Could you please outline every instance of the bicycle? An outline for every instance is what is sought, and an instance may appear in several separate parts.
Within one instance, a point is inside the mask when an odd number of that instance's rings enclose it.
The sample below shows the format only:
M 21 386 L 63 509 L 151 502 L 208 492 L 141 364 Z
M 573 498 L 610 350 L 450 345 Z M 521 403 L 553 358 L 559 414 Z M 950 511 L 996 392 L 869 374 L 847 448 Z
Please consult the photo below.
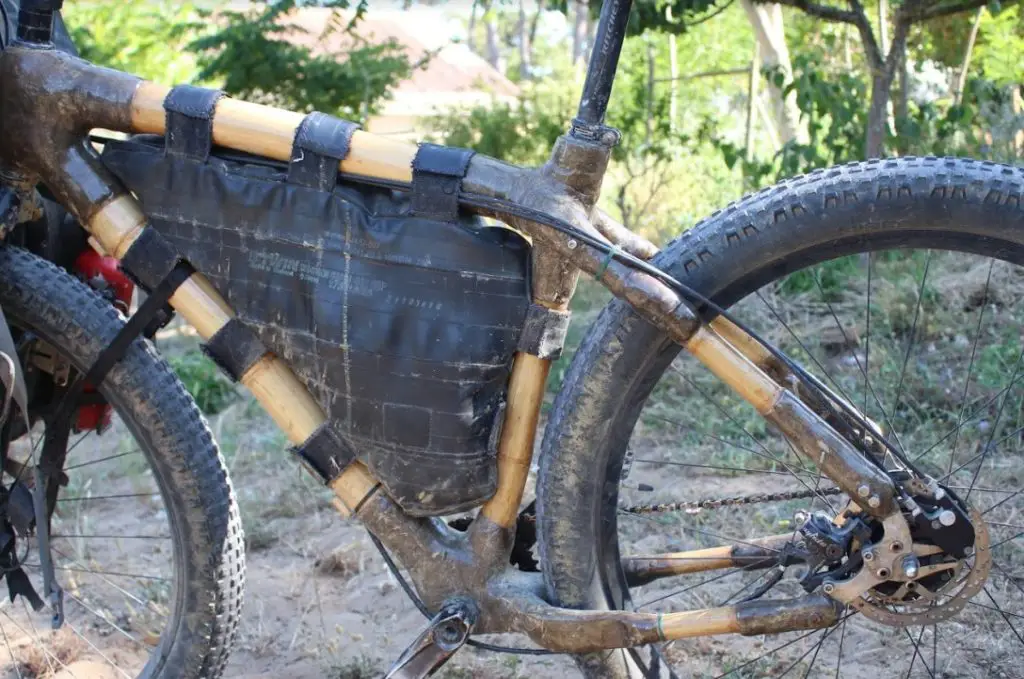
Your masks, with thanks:
M 125 325 L 105 330 L 86 351 L 57 336 L 87 381 L 118 403 L 117 370 L 162 372 L 160 364 L 132 366 L 130 356 L 149 351 L 140 336 L 167 303 L 196 329 L 216 361 L 251 392 L 284 431 L 303 465 L 334 492 L 340 513 L 360 520 L 429 622 L 387 676 L 429 676 L 467 642 L 499 650 L 573 653 L 586 676 L 677 676 L 671 664 L 682 660 L 713 671 L 787 674 L 802 663 L 830 676 L 843 670 L 843 640 L 862 619 L 909 642 L 906 674 L 939 672 L 940 623 L 956 617 L 959 632 L 982 631 L 995 643 L 979 664 L 957 664 L 957 672 L 1016 674 L 1018 577 L 1022 489 L 992 488 L 995 439 L 1023 355 L 1002 363 L 1011 380 L 993 396 L 971 379 L 992 283 L 1022 259 L 1021 169 L 969 160 L 900 158 L 832 168 L 754 194 L 713 215 L 658 253 L 594 207 L 617 133 L 603 124 L 631 2 L 605 0 L 578 114 L 543 168 L 524 169 L 463 150 L 385 140 L 324 116 L 298 114 L 233 100 L 202 88 L 166 88 L 83 62 L 49 47 L 56 0 L 23 2 L 16 41 L 0 57 L 0 124 L 9 131 L 0 158 L 27 189 L 39 180 L 150 296 Z M 367 460 L 352 442 L 405 441 L 441 435 L 430 404 L 412 405 L 400 390 L 423 376 L 409 373 L 387 386 L 391 402 L 366 412 L 348 383 L 359 384 L 351 334 L 373 326 L 348 327 L 348 293 L 403 309 L 428 309 L 443 322 L 449 306 L 358 276 L 356 235 L 328 231 L 313 241 L 297 222 L 290 247 L 318 248 L 316 261 L 292 261 L 280 252 L 252 252 L 240 226 L 229 245 L 209 191 L 227 192 L 263 237 L 272 235 L 264 214 L 294 199 L 371 215 L 391 189 L 412 193 L 412 213 L 384 214 L 390 244 L 428 223 L 505 269 L 465 267 L 465 277 L 495 286 L 490 306 L 525 279 L 533 286 L 529 304 L 502 308 L 521 330 L 509 368 L 501 355 L 478 374 L 473 360 L 450 363 L 463 372 L 421 395 L 442 400 L 442 384 L 482 384 L 471 413 L 495 418 L 493 429 L 474 421 L 448 438 L 493 439 L 496 457 L 466 455 L 466 467 L 396 445 Z M 177 626 L 162 634 L 143 676 L 217 676 L 231 644 L 241 586 L 237 519 L 217 450 L 205 439 L 186 446 L 195 465 L 164 478 L 164 496 L 196 487 L 203 516 L 171 517 L 179 533 L 217 526 L 214 538 L 186 548 L 193 575 L 205 558 L 215 566 L 201 583 L 176 578 Z M 953 451 L 945 463 L 903 426 L 912 419 L 900 405 L 931 269 L 940 265 L 986 284 L 955 313 L 978 321 L 963 393 L 954 401 Z M 821 294 L 820 315 L 836 319 L 843 351 L 857 345 L 839 319 L 843 289 L 821 277 L 818 264 L 850 260 L 866 272 L 869 327 L 874 266 L 910 282 L 911 326 L 854 352 L 845 363 L 819 358 L 797 334 L 771 342 L 767 335 L 793 322 L 764 298 L 783 288 Z M 238 264 L 341 295 L 340 340 L 325 349 L 322 336 L 282 339 L 284 321 L 254 323 L 268 312 L 246 295 L 257 279 L 238 280 Z M 700 413 L 712 433 L 675 434 L 699 452 L 691 461 L 640 459 L 628 444 L 638 422 L 640 436 L 667 438 L 641 420 L 648 397 L 668 372 L 685 380 L 689 392 L 737 399 Z M 535 507 L 521 510 L 548 371 L 564 342 L 570 302 L 580 273 L 592 276 L 617 297 L 590 329 L 555 400 L 542 444 Z M 759 491 L 742 497 L 639 504 L 647 490 L 621 484 L 639 468 L 668 464 L 726 472 L 714 482 Z M 787 642 L 743 664 L 679 647 L 682 639 L 723 635 L 790 635 Z M 640 611 L 734 575 L 757 575 L 727 597 L 713 591 L 693 610 Z M 891 410 L 870 382 L 872 350 L 902 357 Z M 749 433 L 748 463 L 719 464 L 695 440 L 738 446 L 726 431 Z M 687 521 L 652 520 L 690 537 L 652 540 L 631 522 L 656 512 L 683 512 Z M 721 525 L 690 515 L 715 508 L 760 506 L 766 501 L 783 507 Z M 97 128 L 153 137 L 98 152 L 87 135 Z M 512 649 L 485 645 L 470 635 L 506 632 L 525 634 L 536 647 Z M 458 221 L 468 212 L 497 219 L 516 229 L 486 236 Z M 702 581 L 634 604 L 633 592 L 696 574 Z M 61 598 L 43 533 L 40 555 L 52 611 Z M 711 381 L 669 367 L 682 349 L 709 370 Z M 55 269 L 40 265 L 60 295 L 88 295 Z M 764 666 L 762 658 L 802 643 L 810 648 L 791 663 Z M 757 299 L 765 305 L 756 330 L 731 312 Z M 473 349 L 427 324 L 428 346 Z M 963 427 L 995 407 L 987 441 Z M 670 551 L 623 553 L 620 544 L 633 536 Z M 343 397 L 309 376 L 336 369 Z M 535 530 L 541 573 L 521 556 Z M 446 523 L 437 516 L 480 507 L 470 521 Z M 393 428 L 364 434 L 356 429 L 362 416 Z M 36 258 L 7 245 L 8 266 Z M 955 455 L 960 437 L 978 447 L 965 461 Z M 204 431 L 188 406 L 183 432 Z M 527 277 L 516 254 L 527 247 L 533 266 Z M 924 352 L 914 360 L 949 382 Z M 205 252 L 211 232 L 223 240 L 221 251 Z M 46 295 L 51 284 L 36 278 L 33 294 Z M 194 195 L 182 202 L 182 176 Z M 488 320 L 494 337 L 508 325 Z M 36 510 L 37 534 L 49 516 Z M 890 254 L 919 247 L 924 255 Z

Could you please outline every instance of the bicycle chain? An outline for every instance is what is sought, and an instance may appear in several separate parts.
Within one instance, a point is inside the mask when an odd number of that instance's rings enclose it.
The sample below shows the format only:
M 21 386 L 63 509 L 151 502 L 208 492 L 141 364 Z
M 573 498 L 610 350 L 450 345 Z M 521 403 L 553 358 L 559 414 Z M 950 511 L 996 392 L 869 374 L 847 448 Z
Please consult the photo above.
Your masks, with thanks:
M 757 503 L 774 502 L 838 495 L 843 491 L 839 487 L 823 488 L 824 489 L 759 494 L 684 502 L 676 502 L 657 504 L 643 504 L 620 506 L 620 511 L 636 514 L 644 514 L 679 511 L 696 512 L 705 509 L 716 509 L 729 506 L 740 506 Z

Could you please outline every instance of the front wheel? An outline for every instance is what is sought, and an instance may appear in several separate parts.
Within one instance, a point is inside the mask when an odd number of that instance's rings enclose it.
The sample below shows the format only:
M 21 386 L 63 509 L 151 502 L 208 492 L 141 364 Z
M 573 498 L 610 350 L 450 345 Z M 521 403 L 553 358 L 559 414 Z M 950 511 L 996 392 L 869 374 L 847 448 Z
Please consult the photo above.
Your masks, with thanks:
M 1024 172 L 1017 168 L 957 159 L 907 158 L 846 165 L 797 178 L 743 199 L 701 223 L 666 248 L 655 263 L 732 312 L 881 425 L 890 443 L 963 500 L 979 525 L 977 551 L 962 559 L 930 550 L 917 581 L 880 585 L 865 594 L 866 607 L 848 609 L 838 625 L 824 630 L 753 638 L 727 636 L 672 642 L 653 649 L 628 649 L 579 658 L 586 676 L 1021 677 L 1019 659 L 1024 649 L 1024 322 Z M 669 577 L 636 577 L 636 565 L 646 558 L 716 546 L 749 546 L 757 537 L 791 534 L 794 545 L 805 538 L 801 530 L 813 516 L 831 526 L 848 502 L 753 411 L 677 346 L 621 302 L 613 302 L 590 330 L 573 361 L 545 432 L 538 485 L 538 518 L 542 565 L 550 593 L 560 604 L 573 608 L 672 611 L 728 605 L 752 598 L 791 598 L 822 588 L 821 572 L 842 578 L 841 569 L 858 567 L 857 540 L 839 545 L 833 561 L 810 570 L 807 564 L 715 569 L 695 563 Z M 650 513 L 647 507 L 675 502 L 677 511 Z
M 245 573 L 240 517 L 222 458 L 190 395 L 148 341 L 136 340 L 99 387 L 118 417 L 102 435 L 88 429 L 71 435 L 50 526 L 52 556 L 56 578 L 64 593 L 64 623 L 53 631 L 49 608 L 33 611 L 31 592 L 45 599 L 37 536 L 25 517 L 32 517 L 29 469 L 43 461 L 39 443 L 48 429 L 48 409 L 55 390 L 89 367 L 124 325 L 124 319 L 106 300 L 59 268 L 23 250 L 0 245 L 0 306 L 10 324 L 28 383 L 35 427 L 10 445 L 0 487 L 0 577 L 0 677 L 97 677 L 117 679 L 214 679 L 223 673 L 238 624 Z M 8 598 L 8 587 L 18 580 L 17 573 L 24 573 L 16 600 Z

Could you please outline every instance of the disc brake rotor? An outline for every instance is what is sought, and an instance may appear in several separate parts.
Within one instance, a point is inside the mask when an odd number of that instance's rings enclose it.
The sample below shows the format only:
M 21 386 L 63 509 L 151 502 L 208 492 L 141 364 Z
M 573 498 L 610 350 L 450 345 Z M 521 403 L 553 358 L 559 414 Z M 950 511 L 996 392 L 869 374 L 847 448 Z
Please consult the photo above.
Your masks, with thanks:
M 881 592 L 877 587 L 849 603 L 852 607 L 868 618 L 890 626 L 900 627 L 932 624 L 946 620 L 959 613 L 976 594 L 981 591 L 988 577 L 991 566 L 990 536 L 984 518 L 978 510 L 973 508 L 968 511 L 975 530 L 974 554 L 965 559 L 950 563 L 951 578 L 933 589 L 926 586 L 924 577 L 910 582 L 892 583 L 898 588 L 892 593 Z

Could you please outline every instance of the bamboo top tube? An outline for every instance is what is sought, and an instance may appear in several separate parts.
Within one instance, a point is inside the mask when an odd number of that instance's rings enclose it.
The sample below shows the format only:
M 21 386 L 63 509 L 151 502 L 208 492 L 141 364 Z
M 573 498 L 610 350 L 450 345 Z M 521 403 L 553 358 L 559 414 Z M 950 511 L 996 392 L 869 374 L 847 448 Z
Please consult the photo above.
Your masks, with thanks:
M 217 145 L 283 161 L 289 161 L 296 131 L 305 115 L 223 96 L 217 103 L 214 117 L 213 140 Z M 386 139 L 363 131 L 356 131 L 351 141 L 349 155 L 340 163 L 340 170 L 347 173 L 407 183 L 412 180 L 412 162 L 418 147 L 409 143 Z M 164 134 L 166 117 L 163 104 L 170 88 L 150 82 L 142 82 L 136 91 L 132 104 L 132 131 L 139 133 Z

